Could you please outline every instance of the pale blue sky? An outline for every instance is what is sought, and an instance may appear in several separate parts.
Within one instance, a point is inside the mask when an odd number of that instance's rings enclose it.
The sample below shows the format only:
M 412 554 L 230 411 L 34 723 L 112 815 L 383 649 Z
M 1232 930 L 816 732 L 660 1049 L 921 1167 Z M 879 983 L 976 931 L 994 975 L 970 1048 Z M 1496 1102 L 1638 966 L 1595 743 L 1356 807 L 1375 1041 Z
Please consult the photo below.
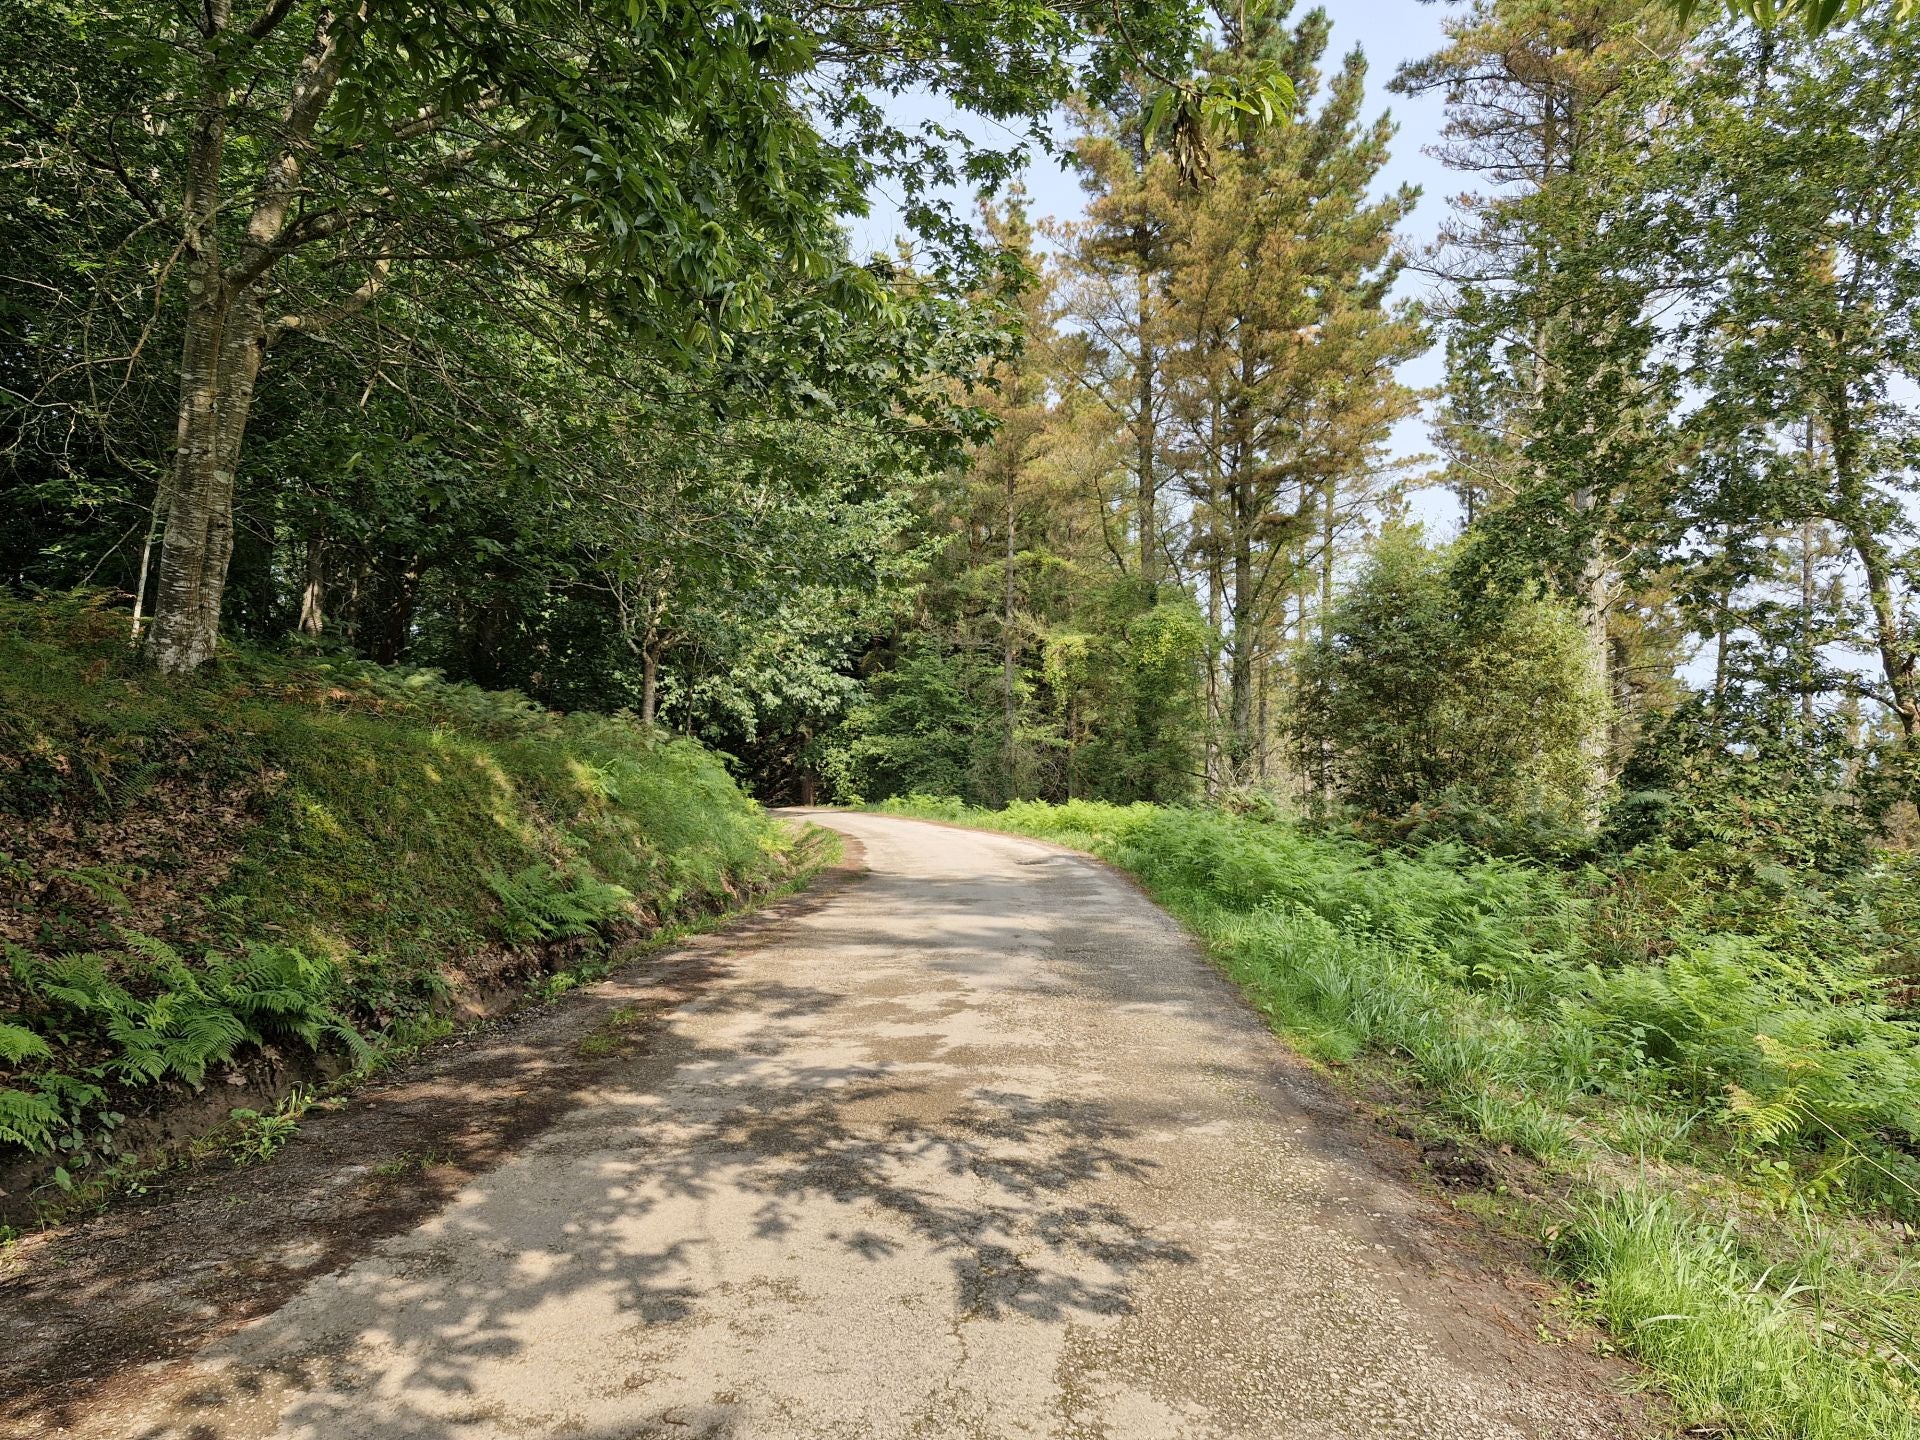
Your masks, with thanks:
M 1424 193 L 1403 235 L 1416 248 L 1430 243 L 1446 211 L 1448 197 L 1465 187 L 1463 180 L 1423 152 L 1436 138 L 1443 114 L 1438 97 L 1409 98 L 1388 93 L 1386 86 L 1402 62 L 1434 52 L 1443 41 L 1442 22 L 1457 5 L 1406 0 L 1335 0 L 1326 6 L 1333 19 L 1329 61 L 1359 46 L 1368 58 L 1368 115 L 1389 109 L 1399 126 L 1391 160 L 1379 180 L 1382 191 L 1410 182 Z M 1024 180 L 1033 215 L 1068 219 L 1082 214 L 1084 197 L 1077 178 L 1043 155 L 1036 155 Z M 856 253 L 889 248 L 901 228 L 898 208 L 884 191 L 875 192 L 872 213 L 851 226 Z M 946 107 L 923 101 L 902 109 L 902 115 L 936 117 L 985 141 L 1010 138 Z M 1429 491 L 1415 496 L 1415 511 L 1437 531 L 1451 528 L 1454 513 L 1449 496 Z M 1404 382 L 1424 388 L 1438 383 L 1443 368 L 1437 347 L 1401 368 Z M 1395 456 L 1410 456 L 1427 451 L 1426 423 L 1423 417 L 1403 424 L 1393 437 Z M 1402 276 L 1401 294 L 1423 295 L 1429 282 L 1419 275 Z

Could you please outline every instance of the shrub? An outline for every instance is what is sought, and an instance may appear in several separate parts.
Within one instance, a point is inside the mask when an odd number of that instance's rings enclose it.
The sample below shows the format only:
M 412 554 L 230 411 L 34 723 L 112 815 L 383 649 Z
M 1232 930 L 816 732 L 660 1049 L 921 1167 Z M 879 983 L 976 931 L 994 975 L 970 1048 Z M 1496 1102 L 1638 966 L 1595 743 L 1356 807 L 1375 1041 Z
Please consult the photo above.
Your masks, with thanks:
M 1607 723 L 1608 703 L 1589 658 L 1587 637 L 1572 612 L 1558 601 L 1497 592 L 1473 595 L 1455 580 L 1453 552 L 1427 548 L 1410 532 L 1383 538 L 1368 566 L 1334 606 L 1324 638 L 1307 649 L 1292 699 L 1292 720 L 1302 768 L 1326 794 L 1369 816 L 1399 817 L 1426 806 L 1429 816 L 1482 811 L 1510 824 L 1577 823 L 1585 820 L 1596 780 L 1595 746 Z

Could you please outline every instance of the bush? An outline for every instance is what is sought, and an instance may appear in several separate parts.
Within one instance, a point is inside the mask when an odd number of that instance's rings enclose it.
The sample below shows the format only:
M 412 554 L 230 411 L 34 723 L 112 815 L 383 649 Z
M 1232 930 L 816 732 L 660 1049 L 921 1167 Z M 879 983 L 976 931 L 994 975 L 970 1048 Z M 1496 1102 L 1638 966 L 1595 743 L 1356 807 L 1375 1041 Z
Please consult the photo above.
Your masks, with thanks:
M 825 758 L 825 778 L 835 795 L 881 797 L 910 794 L 973 795 L 979 766 L 990 759 L 995 741 L 979 720 L 983 710 L 974 697 L 981 687 L 977 666 L 924 645 L 906 652 L 893 667 L 877 672 L 869 682 L 867 699 L 852 712 Z
M 1570 610 L 1558 601 L 1500 593 L 1471 595 L 1455 580 L 1453 552 L 1426 548 L 1413 533 L 1384 537 L 1367 567 L 1332 609 L 1326 635 L 1304 655 L 1292 699 L 1292 719 L 1302 771 L 1326 794 L 1367 816 L 1393 819 L 1426 807 L 1428 816 L 1483 811 L 1504 822 L 1523 825 L 1540 816 L 1562 827 L 1585 821 L 1598 775 L 1595 748 L 1607 725 L 1608 703 L 1589 657 L 1587 636 Z

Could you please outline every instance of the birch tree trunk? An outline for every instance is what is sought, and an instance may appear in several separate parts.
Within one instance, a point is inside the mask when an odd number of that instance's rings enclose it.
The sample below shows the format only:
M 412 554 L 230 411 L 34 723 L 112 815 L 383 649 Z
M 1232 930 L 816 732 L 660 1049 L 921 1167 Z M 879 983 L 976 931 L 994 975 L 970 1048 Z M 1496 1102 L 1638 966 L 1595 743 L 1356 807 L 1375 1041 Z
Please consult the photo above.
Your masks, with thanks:
M 188 673 L 212 657 L 217 639 L 224 586 L 233 548 L 234 479 L 265 341 L 260 302 L 250 289 L 236 298 L 191 305 L 182 374 L 181 443 L 176 455 L 156 586 L 154 615 L 146 637 L 147 656 L 164 674 Z
M 144 640 L 146 656 L 164 674 L 190 673 L 214 655 L 227 570 L 232 556 L 235 477 L 259 372 L 269 340 L 261 288 L 277 263 L 304 168 L 303 149 L 333 94 L 367 9 L 319 11 L 312 47 L 302 61 L 283 110 L 281 143 L 251 193 L 248 221 L 236 264 L 225 264 L 217 220 L 226 200 L 223 184 L 234 37 L 231 0 L 206 0 L 201 28 L 209 42 L 199 78 L 198 112 L 189 148 L 182 211 L 187 299 L 175 461 L 164 498 L 165 527 L 156 583 L 154 616 Z M 289 316 L 277 329 L 303 329 L 301 320 Z M 358 299 L 370 298 L 377 275 Z
M 655 725 L 657 717 L 659 660 L 661 655 L 661 647 L 657 638 L 649 636 L 642 651 L 642 692 L 639 716 L 642 725 L 651 728 Z
M 323 633 L 325 624 L 325 542 L 322 536 L 316 535 L 309 539 L 306 548 L 303 585 L 297 629 L 301 634 L 317 637 Z
M 213 654 L 220 594 L 231 549 L 231 475 L 221 465 L 226 383 L 222 370 L 235 358 L 228 331 L 232 301 L 226 290 L 217 222 L 227 135 L 227 75 L 224 63 L 211 55 L 201 70 L 199 111 L 190 143 L 182 210 L 182 246 L 186 259 L 187 316 L 184 329 L 175 460 L 159 506 L 166 516 L 156 581 L 153 619 L 144 638 L 145 654 L 164 673 L 189 673 Z M 231 19 L 228 0 L 209 0 L 206 17 L 209 33 L 224 33 Z

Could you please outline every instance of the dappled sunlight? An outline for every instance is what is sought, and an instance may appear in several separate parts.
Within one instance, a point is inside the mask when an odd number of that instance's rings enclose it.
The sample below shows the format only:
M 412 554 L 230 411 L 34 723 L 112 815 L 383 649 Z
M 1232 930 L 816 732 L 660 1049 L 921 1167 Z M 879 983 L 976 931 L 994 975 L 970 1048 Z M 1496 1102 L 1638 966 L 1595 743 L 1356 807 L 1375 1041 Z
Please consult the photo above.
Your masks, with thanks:
M 603 1436 L 951 1433 L 957 1406 L 993 1435 L 1056 1409 L 1108 1434 L 1100 1415 L 1206 1411 L 1238 1434 L 1272 1434 L 1332 1364 L 1390 1376 L 1391 1411 L 1433 1421 L 1409 1434 L 1454 1435 L 1445 1417 L 1494 1405 L 1471 1357 L 1509 1345 L 1499 1328 L 1445 1304 L 1424 1308 L 1379 1273 L 1386 1264 L 1425 1273 L 1413 1201 L 1364 1169 L 1332 1130 L 1308 1125 L 1258 1047 L 1261 1030 L 1160 915 L 1097 865 L 992 836 L 919 840 L 902 821 L 846 820 L 860 827 L 874 870 L 853 889 L 726 956 L 523 1152 L 472 1181 L 427 1221 L 328 1277 L 204 1357 L 198 1381 L 134 1433 L 145 1439 L 366 1436 L 442 1440 L 508 1433 Z M 1363 1434 L 1375 1399 L 1318 1393 L 1301 1413 L 1332 1434 Z M 1222 1350 L 1218 1373 L 1248 1377 L 1233 1394 L 1181 1361 L 1197 1333 Z M 1566 1430 L 1513 1434 L 1598 1435 L 1583 1418 Z
M 749 1363 L 763 1340 L 791 1344 L 790 1326 L 827 1306 L 846 1317 L 838 1332 L 809 1332 L 809 1364 L 848 1366 L 885 1341 L 888 1309 L 920 1301 L 930 1263 L 947 1277 L 930 1297 L 965 1323 L 1015 1317 L 1048 1324 L 1126 1314 L 1134 1304 L 1130 1279 L 1148 1265 L 1190 1265 L 1196 1256 L 1118 1204 L 1078 1198 L 1088 1181 L 1149 1178 L 1156 1164 L 1138 1143 L 1138 1130 L 1097 1103 L 1049 1100 L 1002 1088 L 955 1093 L 952 1108 L 918 1117 L 927 1099 L 943 1105 L 946 1088 L 898 1075 L 886 1063 L 819 1064 L 702 1045 L 681 1052 L 675 1103 L 615 1091 L 554 1129 L 521 1161 L 470 1187 L 443 1214 L 350 1272 L 316 1286 L 223 1354 L 235 1371 L 202 1387 L 183 1405 L 180 1421 L 140 1431 L 155 1440 L 246 1412 L 251 1394 L 309 1391 L 285 1410 L 282 1434 L 321 1437 L 352 1433 L 452 1437 L 480 1419 L 541 1412 L 548 1376 L 585 1367 L 605 1377 L 604 1394 L 569 1395 L 563 1408 L 590 1428 L 632 1414 L 621 1380 L 659 1334 L 691 1328 L 714 1364 Z M 797 1027 L 845 1002 L 795 985 L 727 995 L 726 1009 Z M 753 1286 L 759 1332 L 742 1335 L 709 1315 L 716 1287 Z M 864 1321 L 844 1310 L 852 1290 L 867 1296 Z

